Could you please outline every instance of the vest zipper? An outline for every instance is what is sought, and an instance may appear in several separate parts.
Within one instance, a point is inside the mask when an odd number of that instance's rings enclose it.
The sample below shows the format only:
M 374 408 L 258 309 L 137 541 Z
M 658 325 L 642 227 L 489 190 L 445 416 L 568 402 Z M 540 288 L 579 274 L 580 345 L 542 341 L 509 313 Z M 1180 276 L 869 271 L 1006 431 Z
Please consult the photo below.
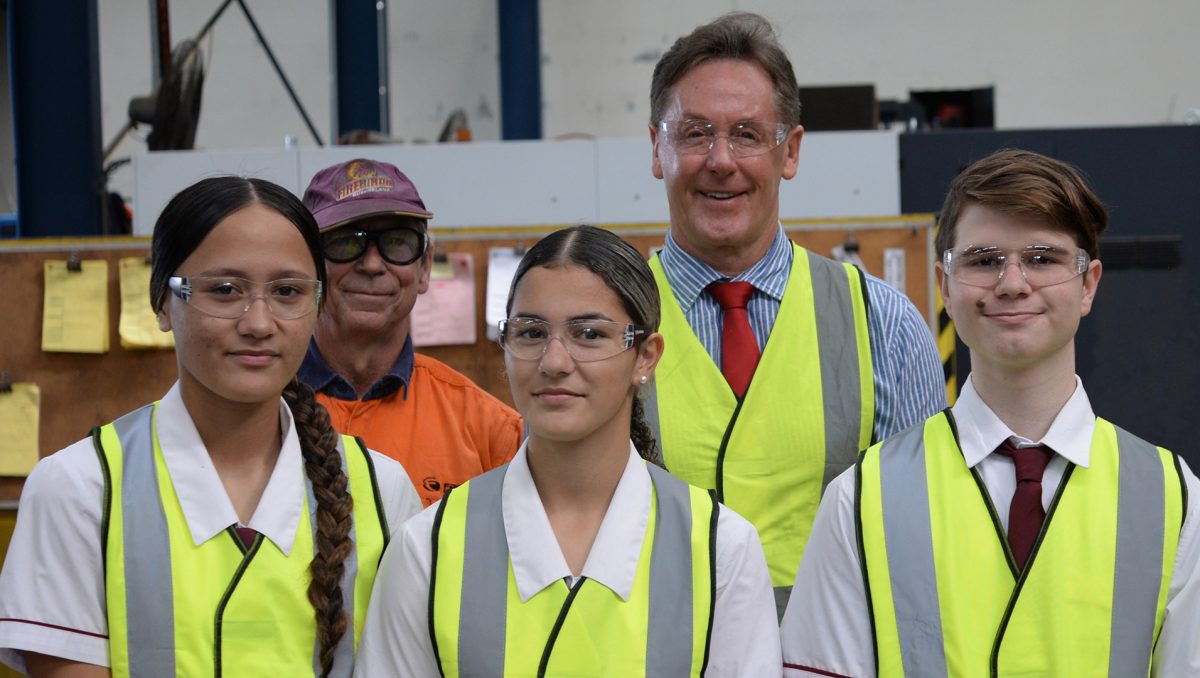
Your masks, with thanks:
M 732 435 L 733 430 L 737 422 L 740 412 L 745 401 L 745 396 L 738 399 L 737 404 L 725 431 L 717 455 L 715 484 L 717 497 L 717 502 L 724 502 L 723 477 L 723 467 L 728 445 Z
M 709 550 L 708 554 L 709 576 L 709 601 L 708 620 L 702 664 L 698 675 L 702 678 L 706 674 L 710 657 L 713 626 L 715 615 L 716 587 L 716 563 L 717 541 L 717 528 L 719 517 L 720 504 L 717 499 L 715 491 L 710 490 L 708 494 L 712 504 L 710 515 L 708 540 Z
M 549 660 L 559 633 L 571 606 L 583 583 L 587 580 L 587 576 L 581 576 L 574 586 L 570 587 L 570 592 L 565 600 L 549 636 L 540 661 L 537 674 L 538 678 L 545 678 Z
M 439 505 L 435 515 L 432 531 L 432 541 L 430 565 L 428 607 L 428 629 L 431 642 L 431 649 L 441 678 L 445 678 L 445 673 L 440 656 L 435 625 L 435 595 L 437 582 L 438 556 L 441 524 L 446 507 L 450 503 L 451 491 L 447 490 Z
M 876 627 L 874 605 L 872 596 L 863 535 L 862 514 L 862 463 L 866 452 L 860 454 L 855 463 L 855 483 L 854 506 L 856 545 L 858 550 L 860 570 L 863 582 L 870 624 L 874 665 L 878 674 L 879 662 L 878 636 Z
M 214 660 L 214 678 L 220 678 L 222 674 L 222 654 L 221 650 L 223 613 L 239 582 L 251 562 L 257 553 L 264 538 L 260 533 L 245 554 L 217 607 L 214 621 L 215 625 Z M 231 535 L 239 544 L 241 539 L 235 535 Z M 232 527 L 226 529 L 232 531 Z
M 1047 512 L 1040 530 L 1027 558 L 1024 569 L 1020 573 L 1000 624 L 994 641 L 990 659 L 990 673 L 993 678 L 998 678 L 998 659 L 1000 647 L 1005 633 L 1021 591 L 1054 515 L 1070 479 L 1076 466 L 1072 463 L 1068 463 L 1053 500 Z M 1011 560 L 1011 552 L 1005 539 L 1005 546 Z

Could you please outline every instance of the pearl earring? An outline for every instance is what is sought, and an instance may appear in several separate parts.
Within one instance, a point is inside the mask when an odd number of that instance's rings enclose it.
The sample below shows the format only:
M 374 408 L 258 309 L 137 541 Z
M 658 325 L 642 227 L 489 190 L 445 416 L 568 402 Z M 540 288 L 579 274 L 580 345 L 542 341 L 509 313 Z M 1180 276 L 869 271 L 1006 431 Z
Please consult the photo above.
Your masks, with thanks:
M 640 379 L 640 383 L 643 385 L 647 384 L 648 379 L 646 375 L 641 375 Z

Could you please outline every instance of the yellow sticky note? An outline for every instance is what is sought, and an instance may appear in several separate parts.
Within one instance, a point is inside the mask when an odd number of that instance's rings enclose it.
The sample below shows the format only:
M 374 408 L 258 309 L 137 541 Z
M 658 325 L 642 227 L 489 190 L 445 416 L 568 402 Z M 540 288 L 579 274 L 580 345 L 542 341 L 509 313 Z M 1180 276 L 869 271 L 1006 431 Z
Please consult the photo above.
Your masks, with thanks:
M 35 383 L 15 383 L 10 392 L 0 392 L 0 476 L 27 476 L 38 460 L 38 446 L 40 391 Z
M 149 300 L 149 290 L 151 267 L 143 257 L 128 257 L 119 260 L 119 273 L 121 306 L 119 322 L 119 336 L 122 347 L 132 349 L 174 348 L 174 334 L 160 330 Z
M 66 261 L 46 260 L 44 268 L 45 281 L 42 338 L 42 351 L 52 352 L 105 353 L 109 348 L 107 277 L 108 267 L 105 260 L 82 261 L 81 271 L 69 271 Z
M 452 264 L 449 260 L 439 261 L 435 259 L 432 264 L 430 276 L 431 280 L 446 280 L 454 278 L 455 272 Z

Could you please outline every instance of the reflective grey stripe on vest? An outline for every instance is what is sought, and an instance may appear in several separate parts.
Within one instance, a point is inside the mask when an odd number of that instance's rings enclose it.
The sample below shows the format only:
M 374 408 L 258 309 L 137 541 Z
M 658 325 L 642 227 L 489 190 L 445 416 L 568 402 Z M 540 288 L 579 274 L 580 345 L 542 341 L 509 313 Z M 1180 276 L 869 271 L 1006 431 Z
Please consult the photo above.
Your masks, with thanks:
M 151 678 L 176 675 L 175 660 L 172 583 L 169 536 L 165 515 L 161 508 L 153 442 L 153 405 L 147 405 L 116 420 L 113 426 L 122 447 L 122 473 L 121 503 L 124 557 L 127 639 L 130 676 Z M 145 510 L 148 497 L 159 510 Z
M 1156 447 L 1115 426 L 1117 436 L 1119 455 L 1119 483 L 1115 577 L 1112 603 L 1113 615 L 1111 629 L 1109 676 L 1146 676 L 1153 651 L 1154 633 L 1163 565 L 1161 548 L 1147 548 L 1146 544 L 1162 544 L 1164 539 L 1165 504 L 1163 467 Z
M 777 621 L 781 624 L 785 612 L 789 601 L 792 590 L 792 586 L 775 586 L 773 591 L 777 614 Z
M 857 332 L 849 278 L 843 265 L 806 250 L 810 267 L 821 371 L 825 437 L 825 466 L 822 484 L 823 489 L 839 474 L 855 462 L 858 454 L 862 410 Z
M 693 640 L 692 624 L 693 616 L 692 548 L 691 544 L 692 518 L 689 486 L 657 466 L 647 464 L 656 495 L 656 521 L 650 568 L 649 622 L 647 643 L 646 676 L 676 677 L 690 675 Z
M 502 492 L 507 465 L 470 480 L 467 507 L 459 634 L 459 676 L 495 675 L 504 662 L 509 555 L 503 521 Z M 692 627 L 691 503 L 688 486 L 659 468 L 647 465 L 656 493 L 656 524 L 650 569 L 649 634 L 647 641 L 646 676 L 677 676 L 690 674 L 693 643 Z
M 347 628 L 335 650 L 330 676 L 335 678 L 350 677 L 353 667 L 355 626 L 354 622 L 355 582 L 357 575 L 357 547 L 355 532 L 354 511 L 351 515 L 352 525 L 349 538 L 356 543 L 344 560 L 344 572 L 341 583 L 343 608 L 348 616 Z M 317 517 L 317 503 L 312 484 L 306 472 L 305 476 L 312 531 L 313 545 L 312 549 L 315 556 L 317 550 L 316 535 Z M 350 479 L 343 436 L 337 435 L 337 450 L 339 454 L 343 473 L 347 478 L 347 493 L 350 492 Z M 314 645 L 313 654 L 313 662 L 314 676 L 321 676 L 320 645 L 319 639 Z
M 465 544 L 459 630 L 459 676 L 483 676 L 500 674 L 504 665 L 509 554 L 503 520 L 502 487 L 508 464 L 470 480 L 465 529 Z
M 879 452 L 882 513 L 888 564 L 904 675 L 937 678 L 948 676 L 940 612 L 929 511 L 929 503 L 923 438 L 925 426 L 917 425 L 884 442 Z

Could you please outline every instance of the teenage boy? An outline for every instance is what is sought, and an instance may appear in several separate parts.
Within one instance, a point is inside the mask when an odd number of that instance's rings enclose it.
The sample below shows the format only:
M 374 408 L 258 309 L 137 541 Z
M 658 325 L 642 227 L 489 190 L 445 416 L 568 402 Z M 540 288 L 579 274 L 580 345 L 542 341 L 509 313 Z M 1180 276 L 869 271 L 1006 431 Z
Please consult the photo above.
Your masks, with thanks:
M 1101 275 L 1096 240 L 1107 224 L 1107 211 L 1074 167 L 1031 152 L 1006 149 L 973 163 L 953 181 L 939 220 L 937 278 L 945 306 L 971 355 L 972 372 L 954 407 L 865 451 L 856 466 L 834 480 L 823 499 L 782 627 L 785 670 L 791 676 L 1169 676 L 1200 675 L 1200 549 L 1195 498 L 1200 497 L 1200 483 L 1181 458 L 1095 416 L 1075 370 L 1074 337 L 1082 317 L 1090 312 Z

